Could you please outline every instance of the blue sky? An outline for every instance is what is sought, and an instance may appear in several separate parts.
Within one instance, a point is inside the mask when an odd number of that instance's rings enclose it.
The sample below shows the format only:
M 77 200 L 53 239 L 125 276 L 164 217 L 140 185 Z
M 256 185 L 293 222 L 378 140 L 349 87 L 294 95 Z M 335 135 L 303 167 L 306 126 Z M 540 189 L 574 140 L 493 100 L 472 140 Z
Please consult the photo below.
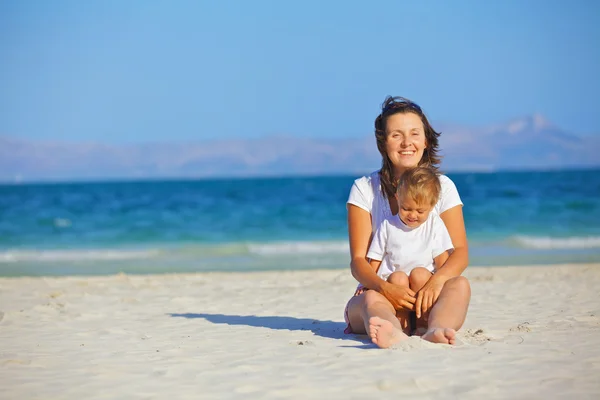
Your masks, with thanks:
M 404 95 L 418 102 L 433 121 L 474 125 L 494 124 L 537 111 L 562 128 L 580 135 L 600 135 L 600 75 L 600 3 L 593 1 L 418 1 L 134 1 L 59 1 L 9 0 L 0 2 L 0 134 L 32 139 L 90 141 L 114 143 L 246 138 L 280 134 L 313 137 L 357 137 L 369 135 L 379 106 L 386 94 Z

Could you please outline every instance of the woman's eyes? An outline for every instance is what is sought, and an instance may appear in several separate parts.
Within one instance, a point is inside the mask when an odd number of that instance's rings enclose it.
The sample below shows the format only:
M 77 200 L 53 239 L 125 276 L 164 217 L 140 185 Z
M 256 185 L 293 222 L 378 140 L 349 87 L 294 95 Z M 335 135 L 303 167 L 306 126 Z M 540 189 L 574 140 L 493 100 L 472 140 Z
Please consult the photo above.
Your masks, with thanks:
M 391 132 L 390 137 L 395 139 L 400 138 L 403 136 L 401 133 L 392 133 Z M 417 131 L 414 131 L 410 133 L 410 136 L 412 136 L 416 137 L 421 136 L 421 132 Z
M 402 139 L 403 136 L 400 134 L 391 134 L 390 137 L 391 138 L 395 140 L 399 140 Z M 412 137 L 419 137 L 422 135 L 418 132 L 414 132 L 409 135 Z

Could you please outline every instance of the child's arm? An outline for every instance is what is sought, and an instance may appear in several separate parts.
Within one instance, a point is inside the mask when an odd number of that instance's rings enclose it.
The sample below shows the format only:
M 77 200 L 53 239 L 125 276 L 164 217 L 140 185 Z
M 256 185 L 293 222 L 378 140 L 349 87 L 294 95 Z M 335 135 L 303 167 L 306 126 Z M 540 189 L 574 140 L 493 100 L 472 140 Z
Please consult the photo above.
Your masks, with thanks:
M 451 238 L 441 218 L 435 219 L 433 234 L 433 250 L 432 254 L 436 271 L 440 269 L 447 261 L 454 250 Z
M 434 261 L 435 269 L 437 270 L 441 268 L 447 260 L 449 257 L 449 252 L 447 251 L 445 251 L 433 259 L 435 260 Z
M 370 260 L 369 262 L 376 274 L 380 266 L 386 250 L 387 236 L 387 231 L 386 227 L 387 221 L 384 221 L 380 227 L 376 231 L 373 237 L 366 256 Z
M 375 273 L 377 273 L 382 261 L 380 260 L 371 259 L 370 262 L 370 264 L 373 269 Z

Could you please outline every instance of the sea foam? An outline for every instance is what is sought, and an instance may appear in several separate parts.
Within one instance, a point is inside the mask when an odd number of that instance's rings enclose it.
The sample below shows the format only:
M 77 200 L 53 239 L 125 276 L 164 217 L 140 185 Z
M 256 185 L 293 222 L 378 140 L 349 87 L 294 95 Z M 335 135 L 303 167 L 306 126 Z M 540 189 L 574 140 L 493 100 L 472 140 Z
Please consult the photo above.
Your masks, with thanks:
M 522 247 L 536 249 L 581 249 L 600 248 L 600 237 L 596 236 L 578 237 L 562 237 L 564 238 L 550 237 L 522 236 L 518 235 L 513 237 L 516 242 Z

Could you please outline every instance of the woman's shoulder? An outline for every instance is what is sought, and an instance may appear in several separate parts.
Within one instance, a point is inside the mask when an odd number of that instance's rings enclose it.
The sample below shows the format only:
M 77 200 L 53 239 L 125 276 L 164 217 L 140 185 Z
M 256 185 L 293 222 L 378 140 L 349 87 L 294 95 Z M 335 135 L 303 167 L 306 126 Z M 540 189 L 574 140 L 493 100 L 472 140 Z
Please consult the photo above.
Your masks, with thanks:
M 377 197 L 377 189 L 379 186 L 379 181 L 378 172 L 369 174 L 355 180 L 350 192 L 347 204 L 351 204 L 363 209 L 370 213 L 372 213 L 373 205 Z
M 372 191 L 374 194 L 380 185 L 379 171 L 375 171 L 359 178 L 354 181 L 354 184 L 363 190 Z
M 448 176 L 441 174 L 438 175 L 441 186 L 442 192 L 444 194 L 450 192 L 457 192 L 457 189 L 455 184 Z
M 454 183 L 447 175 L 441 174 L 438 175 L 440 183 L 443 186 L 447 186 L 449 185 L 454 186 Z
M 367 184 L 371 184 L 375 182 L 379 182 L 379 172 L 378 170 L 363 176 L 355 180 L 356 183 Z
M 463 204 L 455 184 L 450 178 L 445 175 L 439 174 L 439 179 L 441 186 L 441 192 L 440 199 L 436 205 L 436 210 L 438 214 L 440 214 L 449 209 L 458 205 L 462 205 Z

